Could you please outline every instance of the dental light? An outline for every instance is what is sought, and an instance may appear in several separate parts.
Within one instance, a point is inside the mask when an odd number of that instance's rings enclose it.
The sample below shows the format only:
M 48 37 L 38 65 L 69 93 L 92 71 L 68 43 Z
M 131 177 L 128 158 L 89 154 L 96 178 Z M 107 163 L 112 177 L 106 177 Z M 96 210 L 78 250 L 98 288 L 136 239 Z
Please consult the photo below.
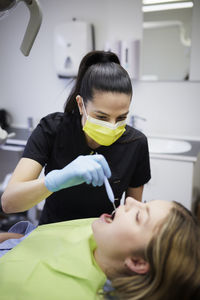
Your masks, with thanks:
M 37 0 L 0 0 L 0 19 L 5 16 L 8 15 L 9 11 L 15 7 L 19 2 L 23 1 L 26 5 L 28 8 L 30 13 L 30 17 L 24 37 L 20 48 L 22 52 L 25 56 L 28 56 L 36 37 L 40 28 L 42 20 L 42 14 L 39 3 Z

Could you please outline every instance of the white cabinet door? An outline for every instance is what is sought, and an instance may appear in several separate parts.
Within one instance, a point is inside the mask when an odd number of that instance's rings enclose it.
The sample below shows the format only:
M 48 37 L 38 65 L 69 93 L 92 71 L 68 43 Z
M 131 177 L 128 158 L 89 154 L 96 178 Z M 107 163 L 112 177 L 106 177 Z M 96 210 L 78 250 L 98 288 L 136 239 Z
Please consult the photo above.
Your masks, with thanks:
M 149 201 L 155 199 L 159 199 L 171 201 L 174 200 L 179 202 L 189 209 L 191 209 L 192 199 L 192 193 L 193 171 L 193 162 L 189 162 L 163 159 L 150 158 L 151 168 L 151 173 L 152 177 L 150 181 L 146 184 L 144 188 L 143 199 Z

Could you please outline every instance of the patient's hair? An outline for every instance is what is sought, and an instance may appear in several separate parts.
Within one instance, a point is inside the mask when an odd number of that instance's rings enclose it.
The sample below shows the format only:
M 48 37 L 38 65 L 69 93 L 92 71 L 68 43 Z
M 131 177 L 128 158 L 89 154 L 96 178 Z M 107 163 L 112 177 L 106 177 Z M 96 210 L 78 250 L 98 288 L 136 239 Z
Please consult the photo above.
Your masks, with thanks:
M 175 204 L 162 224 L 157 227 L 154 236 L 143 253 L 144 257 L 150 264 L 150 271 L 146 274 L 141 275 L 137 274 L 115 278 L 112 282 L 117 299 L 146 300 L 200 300 L 200 225 L 197 219 L 192 215 L 190 211 L 177 202 L 172 202 Z

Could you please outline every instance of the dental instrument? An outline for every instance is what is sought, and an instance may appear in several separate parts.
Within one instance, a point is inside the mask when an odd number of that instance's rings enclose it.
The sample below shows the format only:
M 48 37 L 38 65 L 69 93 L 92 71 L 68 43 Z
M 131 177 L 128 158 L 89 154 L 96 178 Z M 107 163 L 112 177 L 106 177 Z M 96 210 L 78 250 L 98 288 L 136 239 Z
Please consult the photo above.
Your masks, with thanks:
M 116 207 L 114 202 L 115 200 L 113 192 L 109 182 L 106 176 L 104 176 L 104 182 L 107 194 L 110 201 L 113 205 L 114 209 L 115 211 L 116 209 Z

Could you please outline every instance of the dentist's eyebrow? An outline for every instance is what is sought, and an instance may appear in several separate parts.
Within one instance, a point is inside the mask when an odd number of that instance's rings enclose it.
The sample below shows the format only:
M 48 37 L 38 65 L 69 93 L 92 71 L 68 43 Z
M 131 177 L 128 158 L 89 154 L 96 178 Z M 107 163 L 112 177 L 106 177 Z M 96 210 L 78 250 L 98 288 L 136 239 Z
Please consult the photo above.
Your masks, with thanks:
M 109 116 L 109 114 L 107 114 L 104 112 L 97 110 L 93 111 L 96 113 L 97 113 L 107 116 Z M 128 111 L 120 115 L 120 117 L 125 116 L 130 112 Z
M 98 113 L 106 116 L 110 116 L 104 112 L 97 110 L 93 111 L 96 113 Z

